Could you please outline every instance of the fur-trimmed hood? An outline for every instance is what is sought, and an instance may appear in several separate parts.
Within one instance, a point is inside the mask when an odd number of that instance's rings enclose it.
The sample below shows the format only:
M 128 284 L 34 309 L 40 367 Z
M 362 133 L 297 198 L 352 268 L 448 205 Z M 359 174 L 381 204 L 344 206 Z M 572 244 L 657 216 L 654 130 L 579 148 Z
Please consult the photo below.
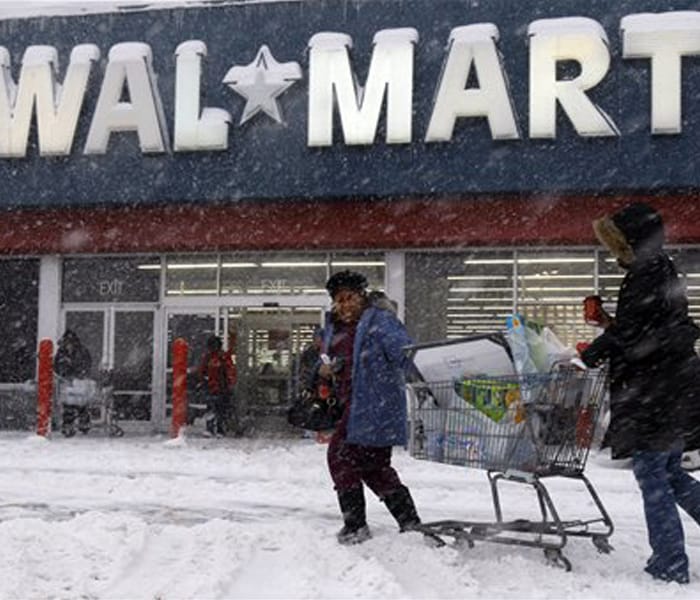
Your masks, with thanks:
M 647 256 L 660 251 L 665 239 L 663 221 L 659 213 L 649 206 L 643 203 L 635 203 L 628 206 L 611 216 L 605 216 L 593 222 L 593 228 L 597 238 L 619 261 L 623 265 L 629 265 L 642 256 Z
M 383 292 L 378 290 L 374 290 L 368 293 L 368 305 L 376 307 L 383 310 L 387 310 L 391 312 L 395 315 L 397 314 L 397 305 Z

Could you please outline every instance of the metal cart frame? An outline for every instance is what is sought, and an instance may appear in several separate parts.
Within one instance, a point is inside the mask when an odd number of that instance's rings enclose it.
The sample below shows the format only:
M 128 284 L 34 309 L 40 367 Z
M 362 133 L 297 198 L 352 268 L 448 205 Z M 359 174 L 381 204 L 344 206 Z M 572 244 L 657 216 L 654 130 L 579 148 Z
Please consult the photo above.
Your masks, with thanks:
M 410 429 L 409 452 L 414 458 L 487 470 L 495 516 L 494 522 L 447 520 L 424 523 L 417 529 L 440 545 L 445 545 L 444 536 L 473 548 L 475 540 L 543 549 L 548 562 L 569 571 L 572 565 L 562 551 L 569 537 L 588 537 L 600 553 L 608 553 L 613 549 L 608 540 L 614 530 L 612 520 L 584 471 L 595 429 L 606 392 L 606 373 L 602 370 L 585 370 L 569 365 L 557 365 L 551 373 L 520 376 L 471 377 L 445 382 L 417 382 L 408 384 Z M 587 519 L 562 520 L 544 481 L 547 477 L 561 477 L 583 483 L 599 514 Z M 499 485 L 502 480 L 532 486 L 538 502 L 542 520 L 519 519 L 504 521 Z

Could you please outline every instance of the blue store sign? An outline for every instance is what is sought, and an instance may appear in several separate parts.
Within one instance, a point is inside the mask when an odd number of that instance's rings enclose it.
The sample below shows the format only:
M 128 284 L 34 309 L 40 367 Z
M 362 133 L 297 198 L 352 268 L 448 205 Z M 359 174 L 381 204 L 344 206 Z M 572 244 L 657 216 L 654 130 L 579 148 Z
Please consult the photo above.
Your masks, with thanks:
M 700 179 L 694 159 L 700 152 L 700 113 L 696 100 L 700 87 L 700 12 L 691 10 L 697 2 L 578 0 L 516 2 L 512 0 L 350 0 L 333 2 L 280 2 L 224 5 L 70 17 L 46 17 L 0 22 L 0 207 L 190 203 L 278 198 L 382 197 L 510 193 L 583 193 L 696 189 Z

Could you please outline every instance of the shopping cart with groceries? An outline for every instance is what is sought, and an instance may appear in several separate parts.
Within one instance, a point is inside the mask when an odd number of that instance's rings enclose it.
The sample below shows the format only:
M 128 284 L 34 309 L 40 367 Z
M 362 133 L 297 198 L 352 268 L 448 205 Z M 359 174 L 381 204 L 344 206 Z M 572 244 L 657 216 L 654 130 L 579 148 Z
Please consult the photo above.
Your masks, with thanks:
M 118 425 L 116 413 L 114 409 L 113 387 L 106 377 L 100 382 L 93 379 L 81 378 L 68 378 L 57 376 L 56 386 L 57 414 L 62 434 L 66 437 L 73 437 L 79 430 L 82 434 L 86 434 L 92 429 L 100 429 L 109 436 L 120 437 L 124 434 L 123 429 Z
M 600 410 L 606 392 L 606 371 L 599 369 L 587 369 L 577 361 L 557 363 L 546 373 L 515 374 L 506 338 L 496 333 L 464 339 L 413 346 L 409 350 L 416 366 L 416 380 L 408 384 L 410 433 L 409 454 L 418 459 L 485 470 L 489 481 L 495 517 L 493 521 L 447 520 L 423 523 L 419 529 L 439 545 L 445 545 L 445 537 L 472 548 L 476 540 L 543 549 L 547 562 L 570 571 L 571 564 L 562 551 L 569 537 L 588 537 L 601 554 L 612 550 L 609 540 L 614 528 L 611 519 L 584 471 Z M 584 518 L 562 519 L 544 482 L 553 476 L 580 482 L 592 500 L 593 512 Z M 534 518 L 505 519 L 499 483 L 510 482 L 530 486 L 535 492 Z

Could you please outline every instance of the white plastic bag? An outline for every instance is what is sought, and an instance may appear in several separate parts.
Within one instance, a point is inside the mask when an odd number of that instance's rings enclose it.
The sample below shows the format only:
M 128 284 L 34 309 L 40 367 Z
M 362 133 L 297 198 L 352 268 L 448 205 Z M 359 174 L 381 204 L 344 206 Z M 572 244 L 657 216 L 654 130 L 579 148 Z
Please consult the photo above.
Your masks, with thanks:
M 90 379 L 73 379 L 66 381 L 62 381 L 59 387 L 59 399 L 62 405 L 79 406 L 86 406 L 92 403 L 96 397 L 97 393 L 97 385 L 95 381 Z

